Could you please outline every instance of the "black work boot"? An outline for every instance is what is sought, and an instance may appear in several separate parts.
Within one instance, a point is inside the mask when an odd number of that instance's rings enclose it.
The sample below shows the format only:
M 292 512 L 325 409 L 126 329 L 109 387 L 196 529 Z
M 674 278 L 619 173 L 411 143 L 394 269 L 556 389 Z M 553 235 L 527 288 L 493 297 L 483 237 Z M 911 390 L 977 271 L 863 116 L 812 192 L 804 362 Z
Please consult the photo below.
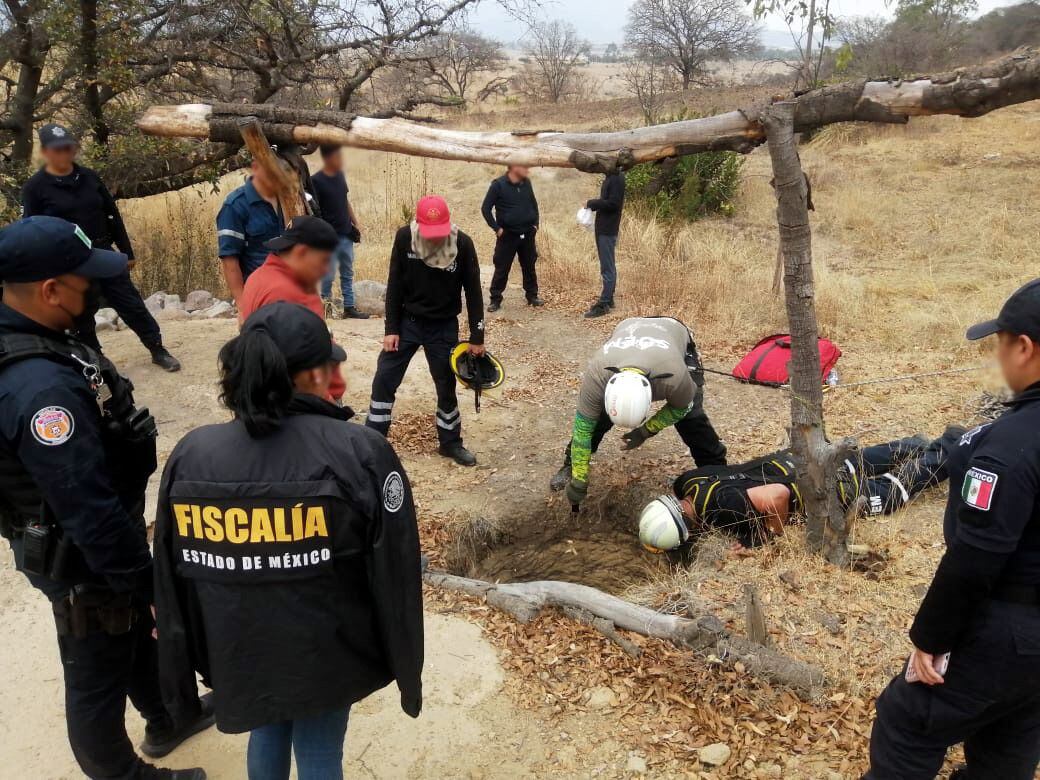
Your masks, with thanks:
M 344 306 L 342 317 L 345 319 L 357 319 L 362 320 L 369 319 L 370 315 L 357 309 L 355 306 Z
M 212 699 L 212 693 L 207 693 L 200 698 L 201 711 L 197 717 L 179 727 L 170 720 L 155 724 L 150 723 L 146 726 L 144 739 L 139 748 L 144 755 L 154 759 L 161 758 L 167 755 L 192 736 L 212 726 L 215 721 Z
M 146 763 L 140 762 L 135 776 L 136 780 L 207 780 L 207 773 L 200 767 L 179 770 L 157 767 Z
M 600 301 L 591 306 L 584 316 L 586 318 L 596 318 L 607 315 L 611 310 L 612 307 L 607 303 Z
M 487 311 L 491 313 L 499 311 L 501 308 L 502 302 L 492 300 L 487 307 Z
M 169 372 L 178 372 L 181 368 L 181 363 L 174 357 L 170 353 L 163 345 L 159 344 L 150 346 L 148 348 L 151 354 L 152 362 L 165 370 Z
M 461 441 L 449 444 L 439 446 L 438 452 L 441 456 L 452 459 L 458 464 L 462 466 L 471 467 L 476 465 L 477 461 L 474 455 L 464 447 Z
M 527 305 L 534 307 L 541 307 L 545 305 L 544 300 L 536 294 L 536 295 L 527 299 Z

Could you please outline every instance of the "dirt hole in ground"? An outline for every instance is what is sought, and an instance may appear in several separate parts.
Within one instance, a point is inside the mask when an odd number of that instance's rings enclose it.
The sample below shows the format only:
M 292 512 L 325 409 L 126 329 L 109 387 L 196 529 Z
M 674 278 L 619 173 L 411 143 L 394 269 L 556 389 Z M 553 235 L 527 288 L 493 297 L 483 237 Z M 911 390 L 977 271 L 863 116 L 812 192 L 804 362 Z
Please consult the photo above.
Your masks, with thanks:
M 515 507 L 516 512 L 500 512 L 498 517 L 477 517 L 462 525 L 456 534 L 448 558 L 449 568 L 458 575 L 495 582 L 518 582 L 542 580 L 558 580 L 588 585 L 616 595 L 667 570 L 670 558 L 646 552 L 638 542 L 638 516 L 641 508 L 655 495 L 637 484 L 604 485 L 602 494 L 591 497 L 577 514 L 573 513 L 564 498 L 556 497 L 535 509 Z

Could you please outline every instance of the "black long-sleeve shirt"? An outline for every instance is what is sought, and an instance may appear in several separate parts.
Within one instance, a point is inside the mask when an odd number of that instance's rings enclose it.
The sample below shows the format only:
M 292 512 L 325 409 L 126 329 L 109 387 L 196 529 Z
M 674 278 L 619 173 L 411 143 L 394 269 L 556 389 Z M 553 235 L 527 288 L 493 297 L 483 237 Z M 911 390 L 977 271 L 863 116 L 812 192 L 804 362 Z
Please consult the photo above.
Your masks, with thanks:
M 404 226 L 397 232 L 392 250 L 386 295 L 385 320 L 385 334 L 399 336 L 402 318 L 406 314 L 427 319 L 445 319 L 458 316 L 462 309 L 462 295 L 465 291 L 471 344 L 484 344 L 484 308 L 477 254 L 472 239 L 462 231 L 458 232 L 458 252 L 455 262 L 443 269 L 430 267 L 412 251 L 411 226 Z
M 606 176 L 601 186 L 600 197 L 587 201 L 587 207 L 596 213 L 595 226 L 595 234 L 599 235 L 614 236 L 618 235 L 625 196 L 625 179 L 622 173 L 613 173 Z
M 56 176 L 42 168 L 29 178 L 22 190 L 23 215 L 27 217 L 41 215 L 57 217 L 76 224 L 86 233 L 96 247 L 108 248 L 114 245 L 131 259 L 134 258 L 133 248 L 120 213 L 113 197 L 96 172 L 74 163 L 73 172 L 64 176 Z
M 512 233 L 523 233 L 538 228 L 540 218 L 538 202 L 529 178 L 513 183 L 506 174 L 492 181 L 481 207 L 482 215 L 491 229 L 497 232 L 500 228 Z

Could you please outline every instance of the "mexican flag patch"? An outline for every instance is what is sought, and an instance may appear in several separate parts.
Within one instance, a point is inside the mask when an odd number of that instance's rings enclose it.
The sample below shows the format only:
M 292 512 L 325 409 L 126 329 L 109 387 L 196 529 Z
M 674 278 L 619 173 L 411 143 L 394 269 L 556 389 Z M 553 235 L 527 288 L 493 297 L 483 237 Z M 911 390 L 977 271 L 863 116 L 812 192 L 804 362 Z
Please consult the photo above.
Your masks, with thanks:
M 989 511 L 991 507 L 996 485 L 998 480 L 998 475 L 978 468 L 972 468 L 966 474 L 962 489 L 962 497 L 966 504 L 981 511 Z

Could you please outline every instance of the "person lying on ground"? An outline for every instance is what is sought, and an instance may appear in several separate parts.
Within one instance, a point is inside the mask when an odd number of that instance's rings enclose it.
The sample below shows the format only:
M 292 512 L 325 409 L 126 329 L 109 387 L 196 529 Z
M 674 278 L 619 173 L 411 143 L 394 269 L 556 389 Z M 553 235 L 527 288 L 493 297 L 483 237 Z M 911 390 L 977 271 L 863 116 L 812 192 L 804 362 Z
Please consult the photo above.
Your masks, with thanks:
M 626 450 L 635 449 L 664 429 L 674 426 L 698 466 L 726 464 L 726 449 L 703 409 L 703 373 L 695 344 L 688 327 L 678 320 L 666 317 L 628 318 L 619 324 L 605 344 L 596 350 L 589 362 L 582 381 L 571 440 L 565 451 L 563 465 L 549 483 L 553 491 L 565 489 L 572 505 L 580 505 L 588 493 L 590 460 L 608 431 L 615 425 L 630 429 L 624 436 Z M 665 405 L 651 416 L 653 401 L 665 401 Z
M 298 304 L 279 302 L 260 308 L 220 353 L 221 400 L 234 413 L 234 421 L 201 427 L 185 435 L 171 454 L 160 486 L 154 543 L 156 607 L 164 699 L 175 713 L 195 700 L 195 672 L 213 684 L 217 727 L 228 733 L 250 732 L 247 760 L 249 780 L 288 780 L 293 748 L 300 778 L 342 779 L 343 744 L 350 706 L 396 679 L 403 711 L 415 718 L 420 713 L 423 654 L 422 600 L 418 530 L 409 481 L 393 448 L 377 433 L 347 422 L 353 412 L 325 401 L 334 366 L 346 353 L 332 342 L 322 318 Z
M 720 530 L 734 537 L 733 551 L 758 546 L 783 533 L 786 526 L 802 515 L 804 510 L 791 451 L 782 451 L 738 465 L 701 468 L 684 473 L 674 483 L 674 495 L 664 495 L 651 502 L 642 511 L 639 522 L 641 543 L 650 551 L 659 552 L 676 549 L 687 543 L 695 533 Z M 837 488 L 839 501 L 846 510 L 861 498 L 867 515 L 890 514 L 905 506 L 919 493 L 944 481 L 948 454 L 964 431 L 952 426 L 940 438 L 930 441 L 919 435 L 865 448 L 839 466 Z
M 264 243 L 270 252 L 264 264 L 249 276 L 245 284 L 239 302 L 239 316 L 242 323 L 263 306 L 280 300 L 301 304 L 324 319 L 326 306 L 317 292 L 317 286 L 328 272 L 332 254 L 338 245 L 339 239 L 333 228 L 320 218 L 311 216 L 295 217 L 281 235 Z M 334 367 L 329 389 L 331 399 L 338 402 L 344 395 L 346 386 L 338 364 Z
M 398 229 L 392 249 L 386 295 L 385 335 L 375 374 L 366 425 L 385 435 L 389 434 L 397 391 L 415 354 L 423 348 L 437 395 L 435 422 L 439 443 L 439 454 L 463 466 L 476 466 L 476 458 L 463 444 L 455 376 L 451 364 L 452 352 L 459 342 L 459 316 L 465 294 L 470 334 L 470 354 L 484 355 L 484 310 L 477 254 L 472 239 L 454 224 L 447 204 L 441 196 L 426 196 L 418 202 L 415 221 Z

